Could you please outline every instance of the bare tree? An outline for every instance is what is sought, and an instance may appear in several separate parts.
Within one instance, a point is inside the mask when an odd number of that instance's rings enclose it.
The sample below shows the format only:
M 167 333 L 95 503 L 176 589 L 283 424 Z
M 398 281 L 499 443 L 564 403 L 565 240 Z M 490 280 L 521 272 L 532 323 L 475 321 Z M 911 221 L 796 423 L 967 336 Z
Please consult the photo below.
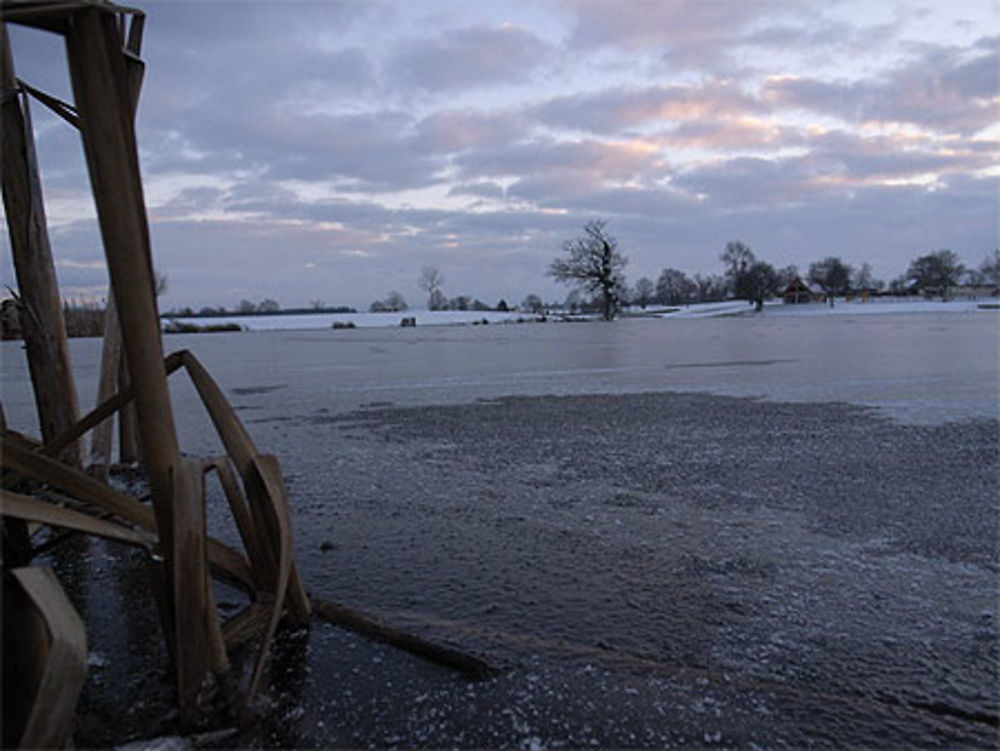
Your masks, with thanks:
M 620 304 L 620 291 L 624 282 L 622 272 L 628 260 L 617 250 L 617 240 L 605 232 L 606 220 L 591 220 L 584 225 L 584 234 L 563 244 L 563 249 L 567 257 L 554 259 L 548 273 L 558 281 L 579 286 L 591 293 L 599 293 L 604 320 L 612 320 L 618 311 Z
M 830 306 L 834 307 L 834 296 L 843 293 L 850 284 L 852 269 L 849 265 L 843 262 L 840 258 L 831 256 L 810 265 L 808 276 L 809 281 L 819 285 L 826 293 Z
M 979 271 L 987 282 L 996 285 L 1000 285 L 1000 249 L 995 249 L 992 254 L 988 254 L 980 266 Z
M 755 261 L 745 271 L 743 277 L 743 287 L 748 299 L 754 303 L 757 312 L 762 310 L 765 299 L 779 290 L 780 286 L 780 281 L 778 273 L 771 265 L 763 261 Z
M 521 303 L 522 310 L 529 312 L 538 314 L 544 312 L 544 304 L 540 297 L 536 294 L 528 294 Z
M 418 284 L 428 295 L 428 310 L 436 310 L 442 308 L 442 300 L 444 300 L 441 290 L 444 280 L 439 268 L 435 266 L 423 266 Z
M 932 290 L 939 291 L 943 298 L 947 298 L 951 287 L 957 284 L 965 269 L 957 254 L 950 250 L 943 249 L 920 257 L 912 261 L 907 272 L 907 278 L 913 280 L 921 290 L 928 292 Z
M 649 303 L 653 301 L 656 291 L 655 286 L 652 280 L 646 277 L 641 277 L 636 283 L 632 298 L 633 302 L 637 304 L 644 310 Z
M 720 255 L 720 259 L 726 267 L 725 276 L 735 297 L 739 299 L 754 300 L 751 281 L 748 275 L 749 268 L 757 261 L 750 247 L 738 240 L 727 242 L 724 252 Z
M 687 301 L 696 294 L 696 286 L 683 271 L 671 268 L 666 268 L 661 273 L 656 284 L 656 295 L 659 302 L 666 305 L 675 305 Z

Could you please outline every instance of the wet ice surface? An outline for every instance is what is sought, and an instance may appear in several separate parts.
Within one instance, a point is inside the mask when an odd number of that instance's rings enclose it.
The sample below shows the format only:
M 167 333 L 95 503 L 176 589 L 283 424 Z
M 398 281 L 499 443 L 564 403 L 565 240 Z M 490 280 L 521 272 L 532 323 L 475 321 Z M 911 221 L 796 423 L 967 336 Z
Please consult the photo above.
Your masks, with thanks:
M 261 448 L 278 454 L 290 488 L 298 565 L 309 590 L 488 659 L 503 669 L 496 679 L 473 683 L 405 654 L 323 624 L 283 634 L 269 689 L 273 710 L 258 728 L 236 739 L 241 746 L 583 747 L 996 745 L 998 715 L 996 317 L 932 316 L 874 321 L 692 321 L 665 328 L 655 322 L 453 329 L 444 331 L 309 332 L 166 338 L 168 348 L 191 346 L 225 387 Z M 91 669 L 78 745 L 98 745 L 171 730 L 161 656 L 126 646 L 155 629 L 142 571 L 130 580 L 112 572 L 121 555 L 92 542 L 96 570 L 78 589 L 93 648 L 104 661 Z M 174 389 L 184 449 L 199 454 L 217 453 L 185 385 Z M 215 496 L 210 523 L 218 535 L 232 534 Z M 141 694 L 146 705 L 121 713 L 122 697 Z M 16 426 L 7 392 L 15 389 L 5 360 L 5 409 Z

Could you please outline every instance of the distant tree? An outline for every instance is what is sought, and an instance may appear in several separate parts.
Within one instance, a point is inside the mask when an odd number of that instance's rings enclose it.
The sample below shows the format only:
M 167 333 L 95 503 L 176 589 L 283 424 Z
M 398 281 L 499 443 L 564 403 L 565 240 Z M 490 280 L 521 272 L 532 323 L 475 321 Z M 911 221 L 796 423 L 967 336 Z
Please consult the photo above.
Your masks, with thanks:
M 623 284 L 623 271 L 628 261 L 617 249 L 617 240 L 605 231 L 607 223 L 602 220 L 591 220 L 584 225 L 584 234 L 563 244 L 563 250 L 567 257 L 554 259 L 548 273 L 558 281 L 576 285 L 593 294 L 599 293 L 601 298 L 601 310 L 605 320 L 612 320 L 620 308 L 620 291 Z
M 448 308 L 452 310 L 465 311 L 470 309 L 472 302 L 472 298 L 467 295 L 460 295 L 448 301 Z
M 661 272 L 656 284 L 656 298 L 661 304 L 670 305 L 675 305 L 688 301 L 694 297 L 697 288 L 694 282 L 690 280 L 684 272 L 673 268 L 666 268 Z
M 653 301 L 656 294 L 656 287 L 652 280 L 646 277 L 641 277 L 636 283 L 632 297 L 633 302 L 644 309 Z
M 919 257 L 912 261 L 906 274 L 907 278 L 913 281 L 923 291 L 938 290 L 945 299 L 949 293 L 949 288 L 957 284 L 965 268 L 957 254 L 950 250 L 944 249 Z
M 544 303 L 538 295 L 534 294 L 528 294 L 522 302 L 521 305 L 522 310 L 538 314 L 544 312 Z
M 280 306 L 278 302 L 272 299 L 264 299 L 258 306 L 258 311 L 262 313 L 273 313 L 280 310 Z
M 498 302 L 496 307 L 496 311 L 501 312 L 509 312 L 509 307 L 505 299 L 501 298 Z
M 325 305 L 324 301 L 320 299 L 310 300 L 310 307 L 314 310 L 319 311 L 324 309 Z
M 750 280 L 747 275 L 751 266 L 756 262 L 756 258 L 750 248 L 739 240 L 727 242 L 724 252 L 719 256 L 725 267 L 725 277 L 729 288 L 736 299 L 753 300 Z
M 576 313 L 580 311 L 581 307 L 581 294 L 579 290 L 573 289 L 568 293 L 564 303 L 565 308 L 571 313 Z
M 983 276 L 986 283 L 1000 286 L 1000 249 L 995 249 L 992 254 L 988 254 L 980 266 L 979 271 Z
M 778 292 L 780 288 L 779 275 L 771 265 L 762 261 L 756 261 L 745 270 L 743 277 L 747 298 L 753 302 L 757 311 L 761 311 L 766 298 Z
M 444 310 L 447 308 L 448 300 L 440 290 L 441 289 L 435 289 L 430 292 L 428 303 L 428 309 L 433 311 Z
M 834 307 L 834 299 L 836 295 L 844 293 L 850 285 L 852 270 L 850 266 L 843 262 L 840 258 L 831 256 L 810 265 L 808 276 L 809 281 L 819 285 L 826 293 L 830 306 Z
M 428 294 L 428 310 L 438 310 L 444 307 L 444 297 L 440 290 L 443 284 L 444 279 L 438 267 L 434 266 L 424 266 L 421 271 L 418 281 L 418 285 Z
M 871 266 L 868 262 L 864 262 L 860 268 L 855 270 L 852 276 L 851 285 L 857 290 L 873 289 L 875 281 L 873 277 Z
M 793 264 L 778 270 L 779 286 L 782 288 L 787 288 L 796 278 L 800 277 L 800 273 L 798 267 Z
M 408 310 L 408 306 L 403 296 L 398 291 L 392 290 L 388 295 L 385 301 L 390 311 L 397 312 Z
M 237 311 L 242 314 L 248 314 L 256 312 L 257 308 L 256 304 L 248 300 L 244 299 L 238 304 Z
M 704 276 L 700 274 L 695 274 L 693 281 L 695 285 L 695 299 L 699 302 L 705 302 L 722 300 L 725 298 L 727 290 L 727 283 L 725 278 L 719 275 L 710 275 Z
M 734 296 L 740 299 L 749 299 L 744 290 L 744 277 L 749 268 L 756 260 L 755 256 L 750 247 L 738 240 L 728 242 L 720 258 L 725 267 L 725 277 Z

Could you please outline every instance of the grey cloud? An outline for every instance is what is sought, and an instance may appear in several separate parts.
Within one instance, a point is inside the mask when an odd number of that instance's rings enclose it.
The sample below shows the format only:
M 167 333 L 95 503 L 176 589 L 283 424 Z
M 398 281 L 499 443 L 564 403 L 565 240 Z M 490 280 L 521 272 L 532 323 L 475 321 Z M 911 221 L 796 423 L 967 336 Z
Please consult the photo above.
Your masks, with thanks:
M 456 185 L 449 190 L 448 196 L 465 195 L 498 200 L 503 198 L 505 194 L 503 187 L 496 182 L 488 182 L 469 183 Z
M 521 117 L 513 114 L 465 110 L 443 110 L 426 117 L 415 126 L 415 145 L 423 151 L 434 153 L 450 153 L 483 146 L 497 146 L 523 138 L 527 131 L 526 124 Z
M 974 52 L 953 48 L 925 48 L 919 58 L 890 72 L 879 79 L 850 82 L 830 82 L 807 78 L 770 80 L 761 95 L 775 106 L 794 107 L 835 115 L 853 122 L 872 120 L 908 122 L 941 131 L 973 134 L 996 122 L 998 109 L 993 100 L 998 94 L 998 74 L 995 49 L 997 37 L 981 40 Z
M 588 140 L 565 142 L 540 138 L 531 141 L 517 143 L 505 148 L 483 148 L 471 153 L 458 156 L 455 161 L 463 178 L 473 180 L 479 177 L 574 175 L 578 184 L 584 181 L 600 182 L 605 180 L 654 179 L 664 174 L 666 168 L 658 156 L 631 148 L 627 145 Z
M 683 68 L 698 66 L 713 67 L 725 61 L 733 45 L 733 40 L 742 35 L 757 19 L 789 10 L 801 11 L 801 4 L 788 0 L 764 0 L 757 2 L 704 2 L 692 3 L 685 0 L 634 0 L 623 3 L 616 0 L 579 0 L 567 4 L 576 13 L 575 26 L 569 38 L 570 47 L 584 50 L 612 46 L 628 49 L 644 48 L 659 52 L 670 64 Z
M 631 90 L 613 89 L 553 98 L 534 108 L 535 116 L 548 125 L 576 129 L 605 134 L 616 133 L 628 128 L 658 121 L 711 118 L 758 110 L 762 107 L 735 82 L 717 79 L 711 79 L 697 85 L 655 86 Z
M 489 84 L 514 83 L 527 80 L 535 69 L 553 52 L 551 46 L 530 31 L 513 27 L 499 27 L 478 25 L 444 32 L 437 37 L 413 39 L 390 61 L 388 68 L 394 85 L 413 87 L 428 91 L 464 89 Z
M 778 206 L 800 202 L 810 193 L 821 191 L 832 198 L 837 189 L 828 185 L 818 186 L 816 180 L 843 178 L 844 166 L 838 159 L 822 156 L 810 156 L 784 159 L 769 159 L 753 157 L 741 157 L 682 172 L 673 181 L 681 189 L 704 196 L 714 207 L 761 205 Z

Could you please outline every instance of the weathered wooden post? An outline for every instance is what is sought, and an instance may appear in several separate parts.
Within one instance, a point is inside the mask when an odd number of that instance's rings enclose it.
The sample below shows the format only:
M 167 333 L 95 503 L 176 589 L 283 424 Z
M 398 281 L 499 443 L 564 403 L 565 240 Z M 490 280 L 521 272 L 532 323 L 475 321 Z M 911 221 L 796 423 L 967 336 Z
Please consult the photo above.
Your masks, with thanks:
M 210 634 L 204 614 L 178 608 L 180 592 L 205 587 L 205 581 L 185 581 L 185 573 L 193 570 L 183 562 L 204 555 L 197 536 L 184 529 L 175 529 L 175 518 L 188 523 L 202 512 L 191 492 L 181 460 L 167 384 L 148 231 L 134 129 L 135 77 L 128 74 L 124 39 L 112 8 L 83 6 L 72 13 L 65 34 L 74 97 L 111 281 L 130 379 L 135 386 L 142 457 L 151 487 L 161 552 L 166 561 L 165 597 L 176 605 L 163 617 L 167 638 L 174 638 L 182 721 L 194 719 L 197 708 L 191 704 L 210 669 Z
M 109 294 L 106 310 L 100 372 L 96 405 L 100 405 L 114 394 L 117 389 L 121 356 L 121 338 L 116 305 L 113 297 Z M 96 426 L 93 430 L 91 438 L 90 463 L 90 473 L 102 480 L 106 480 L 111 459 L 114 418 L 109 417 Z
M 0 122 L 0 136 L 2 156 L 2 192 L 21 302 L 20 319 L 43 441 L 49 440 L 77 421 L 77 396 L 70 363 L 65 324 L 48 233 L 35 152 L 27 97 L 18 87 L 5 23 L 0 21 L 0 89 L 2 93 L 2 118 Z M 81 466 L 80 441 L 73 441 L 60 454 L 60 459 L 74 466 Z

